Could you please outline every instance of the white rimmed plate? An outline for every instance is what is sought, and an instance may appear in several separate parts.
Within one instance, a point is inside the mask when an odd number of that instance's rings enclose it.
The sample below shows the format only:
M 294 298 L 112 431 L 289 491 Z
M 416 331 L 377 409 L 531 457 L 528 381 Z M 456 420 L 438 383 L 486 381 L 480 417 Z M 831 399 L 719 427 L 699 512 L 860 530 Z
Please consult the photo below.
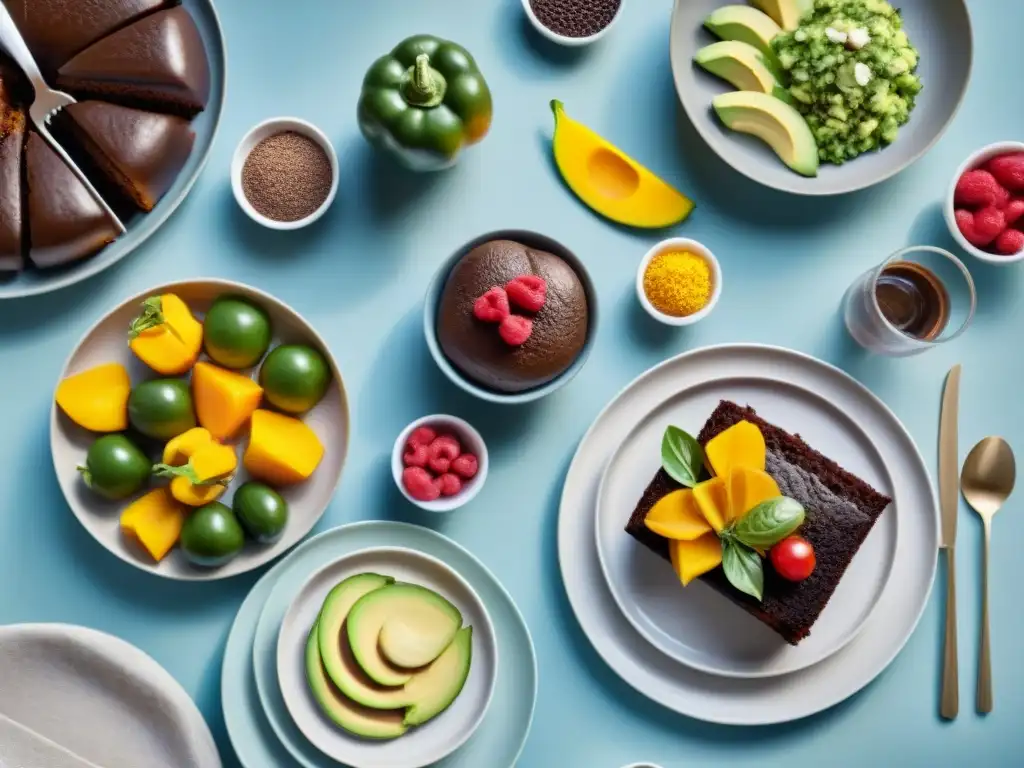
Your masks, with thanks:
M 176 293 L 199 319 L 217 296 L 232 294 L 247 298 L 267 311 L 273 329 L 271 349 L 282 343 L 301 343 L 311 345 L 325 355 L 333 378 L 324 398 L 302 418 L 313 429 L 326 450 L 318 467 L 308 481 L 278 490 L 289 505 L 289 520 L 281 538 L 270 546 L 249 542 L 237 557 L 219 568 L 207 569 L 191 565 L 177 547 L 157 564 L 140 547 L 121 536 L 118 521 L 120 512 L 131 500 L 110 503 L 86 488 L 75 467 L 83 464 L 89 446 L 98 436 L 74 424 L 54 403 L 51 408 L 50 424 L 51 452 L 58 481 L 75 517 L 103 547 L 129 564 L 163 577 L 180 580 L 216 580 L 247 572 L 280 556 L 306 536 L 324 513 L 339 483 L 348 447 L 350 424 L 347 396 L 341 374 L 326 343 L 300 314 L 283 302 L 258 289 L 233 281 L 205 278 L 156 286 L 126 300 L 88 329 L 66 361 L 59 380 L 102 363 L 119 362 L 128 369 L 133 385 L 143 380 L 162 378 L 136 358 L 128 347 L 126 334 L 131 320 L 138 315 L 141 302 L 149 296 Z M 240 464 L 247 440 L 247 431 L 237 445 L 239 470 L 221 501 L 230 506 L 233 490 L 250 478 Z M 258 366 L 249 372 L 256 377 Z
M 838 369 L 797 352 L 769 346 L 727 345 L 698 349 L 666 361 L 633 381 L 605 408 L 583 438 L 567 474 L 560 506 L 558 540 L 560 567 L 568 598 L 581 627 L 605 662 L 638 692 L 673 710 L 697 719 L 726 724 L 749 725 L 788 722 L 820 712 L 855 694 L 881 673 L 901 650 L 916 626 L 929 596 L 936 569 L 938 541 L 937 503 L 928 472 L 913 440 L 890 410 L 863 386 Z M 895 482 L 895 509 L 899 510 L 899 529 L 889 582 L 859 636 L 840 651 L 797 674 L 753 679 L 726 678 L 701 672 L 680 664 L 647 643 L 621 614 L 603 579 L 595 545 L 596 504 L 599 482 L 613 453 L 649 412 L 650 404 L 663 402 L 679 392 L 711 379 L 744 379 L 766 377 L 814 392 L 846 413 L 870 439 Z
M 467 581 L 441 561 L 412 549 L 384 547 L 360 550 L 340 557 L 312 574 L 297 592 L 277 631 L 276 657 L 277 683 L 289 713 L 302 734 L 325 755 L 355 768 L 421 768 L 448 756 L 468 740 L 483 721 L 493 695 L 498 663 L 498 648 L 494 628 L 485 606 Z M 305 670 L 305 650 L 310 630 L 317 618 L 327 594 L 345 578 L 368 572 L 390 576 L 399 581 L 427 587 L 449 600 L 462 614 L 464 626 L 473 626 L 471 665 L 463 690 L 449 708 L 432 720 L 394 740 L 376 742 L 355 737 L 327 720 L 309 691 Z M 267 635 L 274 635 L 274 617 L 265 612 L 257 627 L 256 642 L 261 648 Z M 262 687 L 276 682 L 265 677 L 265 665 L 255 665 L 256 682 L 262 698 L 268 698 Z
M 841 649 L 857 635 L 876 606 L 889 577 L 896 547 L 899 512 L 892 503 L 884 512 L 861 547 L 808 638 L 795 647 L 738 606 L 699 581 L 683 589 L 668 562 L 650 552 L 622 530 L 636 504 L 660 466 L 660 444 L 665 428 L 671 424 L 696 435 L 721 399 L 753 407 L 763 419 L 801 437 L 818 450 L 886 495 L 892 496 L 894 484 L 877 449 L 864 431 L 834 404 L 803 387 L 778 378 L 754 376 L 739 378 L 709 378 L 677 391 L 663 401 L 645 403 L 645 413 L 609 461 L 598 493 L 596 535 L 599 559 L 610 591 L 623 614 L 650 643 L 673 659 L 704 672 L 732 677 L 762 677 L 785 674 L 807 668 Z

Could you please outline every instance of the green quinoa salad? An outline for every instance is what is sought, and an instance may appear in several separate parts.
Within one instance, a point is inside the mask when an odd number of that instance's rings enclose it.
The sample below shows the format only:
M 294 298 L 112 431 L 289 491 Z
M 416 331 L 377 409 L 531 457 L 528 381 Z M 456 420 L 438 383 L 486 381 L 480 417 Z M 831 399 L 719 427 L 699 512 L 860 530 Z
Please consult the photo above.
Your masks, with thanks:
M 821 161 L 838 164 L 895 141 L 899 128 L 907 122 L 922 84 L 916 73 L 919 56 L 903 29 L 900 13 L 884 0 L 815 0 L 813 8 L 802 19 L 797 29 L 776 36 L 770 43 L 789 79 L 788 90 L 798 110 L 804 115 L 817 144 Z

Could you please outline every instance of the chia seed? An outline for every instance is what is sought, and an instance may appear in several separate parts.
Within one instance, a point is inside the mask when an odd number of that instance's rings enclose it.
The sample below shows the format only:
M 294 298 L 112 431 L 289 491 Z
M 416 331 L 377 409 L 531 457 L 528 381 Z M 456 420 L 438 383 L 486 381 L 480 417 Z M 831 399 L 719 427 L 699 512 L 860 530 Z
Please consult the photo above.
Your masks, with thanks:
M 577 38 L 588 37 L 598 33 L 610 24 L 619 10 L 622 0 L 530 0 L 530 6 L 534 14 L 542 25 L 559 35 Z
M 324 149 L 313 139 L 293 131 L 285 131 L 263 139 L 248 154 L 242 170 L 242 187 L 246 198 L 256 211 L 270 219 L 282 222 L 290 222 L 303 219 L 317 211 L 328 197 L 333 181 L 330 159 Z

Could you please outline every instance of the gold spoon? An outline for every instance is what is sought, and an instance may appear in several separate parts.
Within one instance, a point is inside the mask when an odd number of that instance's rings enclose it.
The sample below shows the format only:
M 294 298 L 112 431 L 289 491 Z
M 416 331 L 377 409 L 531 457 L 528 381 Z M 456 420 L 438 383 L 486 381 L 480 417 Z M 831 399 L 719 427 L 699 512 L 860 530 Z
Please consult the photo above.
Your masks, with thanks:
M 992 519 L 1013 491 L 1015 480 L 1015 463 L 1013 451 L 1007 442 L 999 437 L 986 437 L 972 449 L 964 463 L 961 480 L 962 492 L 967 502 L 980 516 L 984 526 L 982 623 L 977 692 L 977 708 L 980 713 L 990 713 L 993 707 L 991 661 L 989 633 L 988 588 L 989 556 Z

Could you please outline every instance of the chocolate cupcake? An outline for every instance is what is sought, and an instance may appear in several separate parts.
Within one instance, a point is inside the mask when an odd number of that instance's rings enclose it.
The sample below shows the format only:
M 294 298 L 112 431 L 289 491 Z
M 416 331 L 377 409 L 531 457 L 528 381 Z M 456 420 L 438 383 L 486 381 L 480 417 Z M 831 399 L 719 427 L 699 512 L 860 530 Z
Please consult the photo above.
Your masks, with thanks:
M 462 257 L 451 270 L 441 296 L 437 319 L 437 337 L 444 355 L 464 376 L 485 387 L 503 393 L 519 393 L 548 383 L 570 368 L 585 347 L 590 321 L 586 291 L 577 273 L 563 258 L 510 240 L 496 240 L 481 244 Z M 477 300 L 493 289 L 499 289 L 496 314 L 491 318 L 474 311 Z M 510 314 L 511 318 L 503 327 L 497 318 Z M 520 283 L 521 292 L 509 287 L 512 282 Z

